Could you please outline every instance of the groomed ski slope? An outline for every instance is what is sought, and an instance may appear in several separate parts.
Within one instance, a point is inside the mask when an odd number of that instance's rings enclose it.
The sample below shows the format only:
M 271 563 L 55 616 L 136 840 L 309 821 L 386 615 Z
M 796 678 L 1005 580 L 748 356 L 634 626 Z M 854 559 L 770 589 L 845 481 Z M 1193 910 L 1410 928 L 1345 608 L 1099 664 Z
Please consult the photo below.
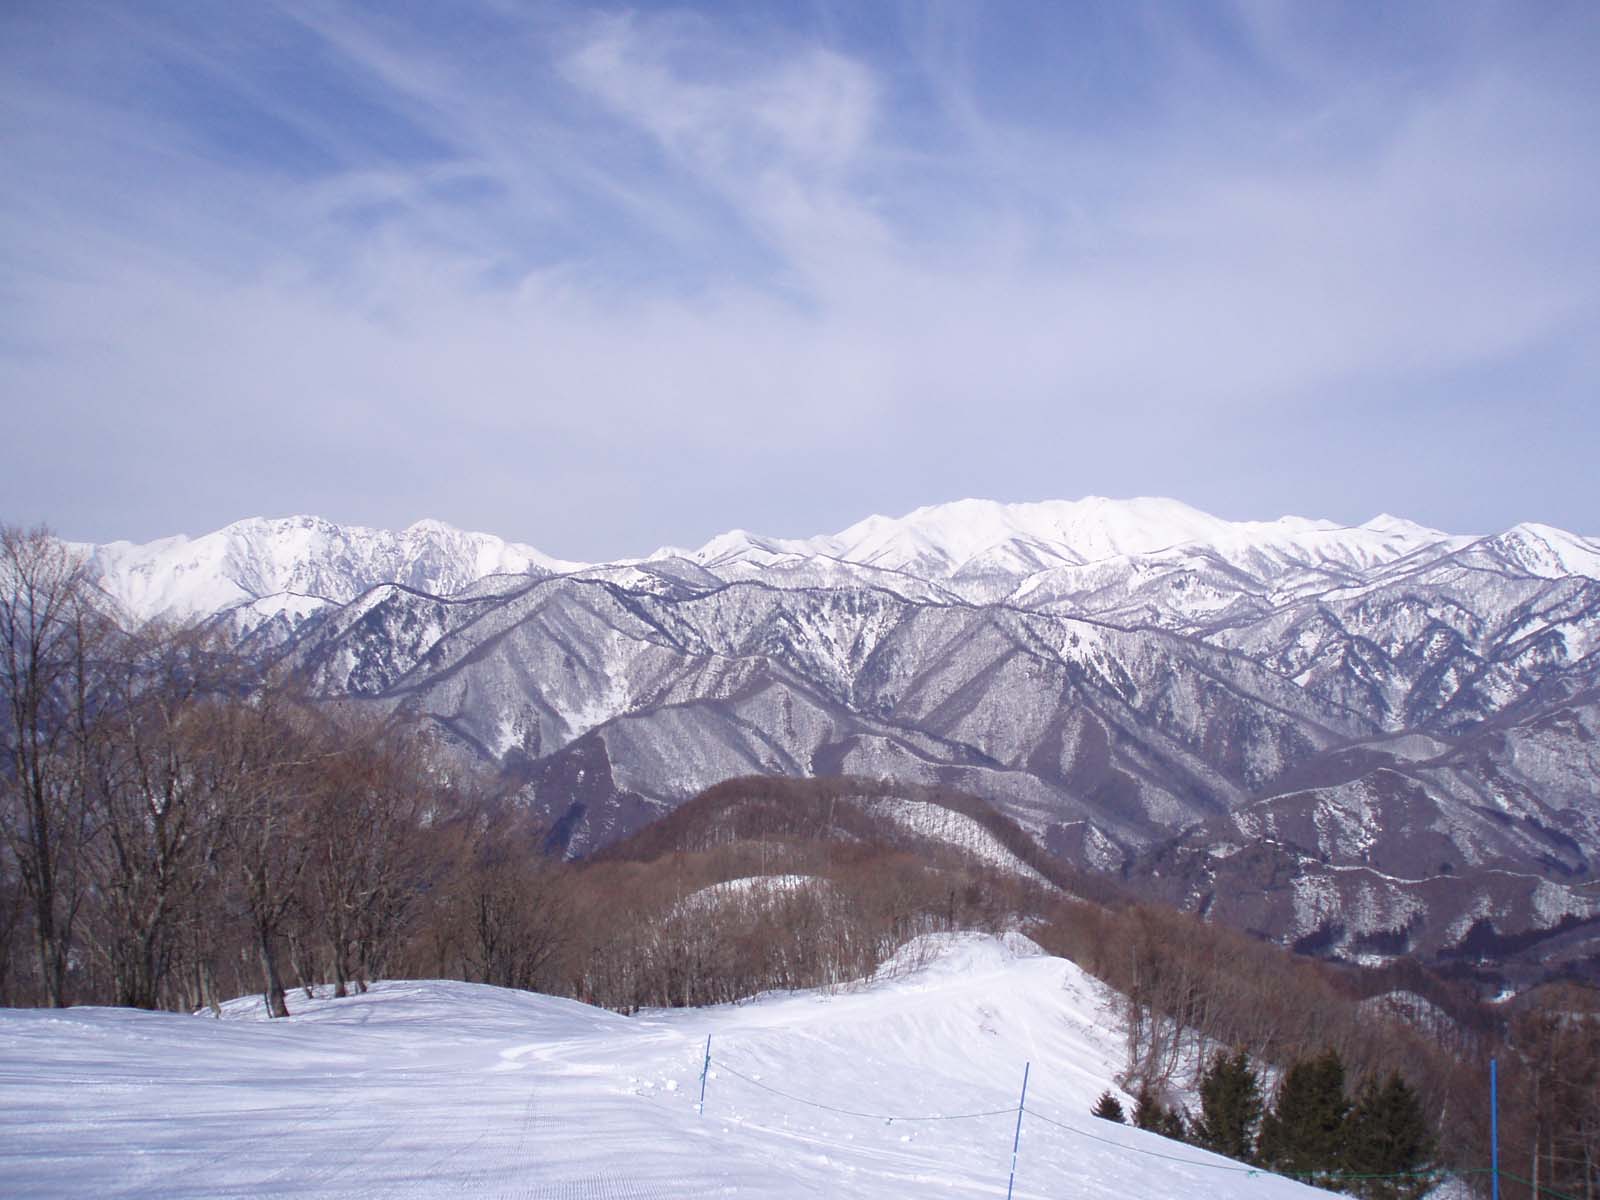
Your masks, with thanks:
M 1121 1045 L 1110 994 L 1070 963 L 1041 955 L 1025 938 L 961 934 L 927 939 L 906 948 L 896 970 L 853 990 L 778 995 L 720 1008 L 621 1016 L 570 1001 L 454 982 L 383 982 L 366 995 L 336 1001 L 292 996 L 293 1018 L 270 1023 L 255 998 L 236 1001 L 217 1019 L 108 1009 L 0 1010 L 0 1176 L 6 1196 L 376 1198 L 454 1196 L 610 1200 L 721 1197 L 994 1197 L 1005 1196 L 1024 1062 L 1032 1064 L 1014 1191 L 1017 1198 L 1114 1197 L 1118 1200 L 1275 1200 L 1327 1194 L 1278 1177 L 1250 1173 L 1202 1151 L 1091 1118 L 1087 1110 L 1116 1071 Z M 713 1054 L 703 1118 L 695 1112 L 706 1035 Z

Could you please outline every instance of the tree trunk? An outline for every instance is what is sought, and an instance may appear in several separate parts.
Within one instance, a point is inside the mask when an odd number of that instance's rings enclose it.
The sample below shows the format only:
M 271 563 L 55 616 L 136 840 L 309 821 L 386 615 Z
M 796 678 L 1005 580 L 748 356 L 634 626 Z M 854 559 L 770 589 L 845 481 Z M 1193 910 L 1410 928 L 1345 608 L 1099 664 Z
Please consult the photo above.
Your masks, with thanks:
M 160 914 L 140 935 L 128 930 L 120 933 L 120 943 L 113 949 L 115 994 L 117 1006 L 154 1010 L 159 1007 L 158 997 L 164 970 L 165 949 L 157 943 L 165 931 L 159 926 Z
M 290 1015 L 287 1007 L 285 989 L 280 976 L 276 955 L 270 934 L 261 930 L 258 940 L 260 961 L 264 980 L 264 997 L 270 1018 L 284 1018 Z
M 347 949 L 344 945 L 336 943 L 332 948 L 331 958 L 335 982 L 334 998 L 345 998 L 348 994 L 348 984 Z
M 60 952 L 59 942 L 55 935 L 53 918 L 49 906 L 54 900 L 48 897 L 40 900 L 36 913 L 36 942 L 41 978 L 45 985 L 48 1006 L 58 1008 L 66 1007 L 64 978 L 65 974 L 65 957 Z
M 304 991 L 307 1000 L 315 999 L 314 984 L 316 976 L 314 954 L 307 946 L 301 935 L 296 932 L 289 932 L 288 939 L 291 965 L 294 971 L 298 986 Z
M 222 1018 L 222 1010 L 218 998 L 213 963 L 207 958 L 200 967 L 200 977 L 202 994 L 207 1005 L 218 1020 Z

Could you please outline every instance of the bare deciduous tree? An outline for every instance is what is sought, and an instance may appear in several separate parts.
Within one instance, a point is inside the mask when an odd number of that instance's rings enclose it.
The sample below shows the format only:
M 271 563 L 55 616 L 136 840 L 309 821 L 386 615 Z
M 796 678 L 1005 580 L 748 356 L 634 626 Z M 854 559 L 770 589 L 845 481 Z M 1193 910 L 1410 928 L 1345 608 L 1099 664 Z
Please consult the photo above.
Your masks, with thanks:
M 83 893 L 82 850 L 92 831 L 84 798 L 86 727 L 91 720 L 89 676 L 95 645 L 106 625 L 92 605 L 82 558 L 42 527 L 27 531 L 0 526 L 0 703 L 4 703 L 4 767 L 0 779 L 0 828 L 15 863 L 31 915 L 40 979 L 50 1005 L 67 1004 L 67 974 Z
M 209 750 L 204 740 L 219 722 L 208 718 L 206 710 L 228 702 L 216 663 L 227 658 L 212 641 L 196 631 L 152 627 L 129 639 L 115 671 L 107 671 L 107 709 L 89 758 L 93 769 L 89 797 L 101 831 L 90 856 L 101 900 L 102 951 L 110 967 L 117 1004 L 154 1009 L 179 947 L 183 927 L 208 919 L 198 900 L 216 866 L 220 807 L 201 762 Z
M 216 706 L 202 736 L 207 747 L 206 784 L 220 806 L 222 839 L 242 910 L 252 935 L 261 970 L 264 999 L 271 1017 L 288 1017 L 287 999 L 280 966 L 280 942 L 298 899 L 298 884 L 314 847 L 308 829 L 315 766 L 329 756 L 319 741 L 311 735 L 304 712 L 299 712 L 286 687 L 274 680 L 257 689 L 248 701 Z
M 339 745 L 327 758 L 320 773 L 308 830 L 314 846 L 307 872 L 307 894 L 311 920 L 327 949 L 337 997 L 345 997 L 353 980 L 360 989 L 385 959 L 414 907 L 424 865 L 419 845 L 419 823 L 427 802 L 426 756 L 417 731 L 412 726 L 360 720 L 347 713 L 339 726 Z

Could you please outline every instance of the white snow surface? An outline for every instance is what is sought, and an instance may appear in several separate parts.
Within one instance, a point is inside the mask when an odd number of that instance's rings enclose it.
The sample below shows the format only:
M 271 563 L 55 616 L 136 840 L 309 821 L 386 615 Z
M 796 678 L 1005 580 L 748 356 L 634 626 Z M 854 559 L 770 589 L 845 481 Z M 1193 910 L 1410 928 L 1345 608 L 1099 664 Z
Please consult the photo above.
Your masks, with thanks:
M 1274 1200 L 1325 1194 L 1278 1177 L 1253 1173 L 1197 1149 L 1090 1117 L 1088 1109 L 1122 1063 L 1112 995 L 1070 963 L 1046 956 L 1021 936 L 944 935 L 914 943 L 875 982 L 849 990 L 768 996 L 734 1006 L 622 1016 L 566 1000 L 453 982 L 390 982 L 346 1000 L 292 998 L 293 1018 L 267 1022 L 255 998 L 227 1004 L 225 1019 L 96 1008 L 0 1011 L 0 1140 L 9 1197 L 535 1197 L 565 1200 L 737 1196 L 787 1198 L 997 1197 L 1005 1195 L 1025 1062 L 1031 1065 L 1016 1168 L 1016 1197 L 1182 1197 L 1188 1200 Z M 696 1112 L 707 1035 L 712 1055 L 703 1117 Z

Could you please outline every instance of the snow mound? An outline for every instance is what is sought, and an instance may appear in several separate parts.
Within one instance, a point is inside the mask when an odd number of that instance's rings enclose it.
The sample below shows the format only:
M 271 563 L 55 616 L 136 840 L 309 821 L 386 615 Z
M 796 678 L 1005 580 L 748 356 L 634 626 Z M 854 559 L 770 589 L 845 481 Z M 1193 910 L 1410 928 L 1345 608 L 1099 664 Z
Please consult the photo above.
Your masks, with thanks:
M 1008 931 L 998 936 L 969 932 L 924 934 L 906 943 L 879 969 L 879 978 L 894 978 L 912 982 L 921 981 L 931 985 L 952 977 L 972 978 L 982 974 L 1002 971 L 1018 960 L 1045 956 L 1044 949 L 1020 932 Z

